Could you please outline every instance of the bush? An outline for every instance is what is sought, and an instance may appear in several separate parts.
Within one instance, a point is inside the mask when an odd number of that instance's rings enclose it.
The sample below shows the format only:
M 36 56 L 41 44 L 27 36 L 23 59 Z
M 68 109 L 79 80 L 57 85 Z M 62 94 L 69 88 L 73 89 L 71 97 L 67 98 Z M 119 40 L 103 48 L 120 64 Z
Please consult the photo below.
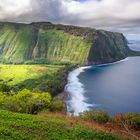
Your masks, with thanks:
M 123 123 L 124 125 L 126 121 L 125 116 L 123 113 L 118 113 L 116 114 L 112 117 L 112 122 L 118 126 L 119 127 L 124 127 Z
M 127 113 L 126 116 L 127 123 L 135 130 L 140 130 L 140 115 L 136 113 Z
M 136 130 L 140 130 L 140 115 L 135 117 L 131 120 L 131 124 L 132 128 L 134 128 Z
M 130 112 L 130 113 L 125 114 L 121 113 L 116 114 L 113 118 L 112 116 L 112 122 L 118 126 L 123 128 L 124 126 L 128 126 L 126 127 L 131 128 L 135 130 L 140 130 L 140 115 L 139 114 Z
M 12 89 L 8 84 L 3 83 L 1 84 L 0 85 L 0 92 L 10 93 Z
M 25 89 L 21 91 L 16 94 L 15 94 L 12 96 L 7 96 L 6 98 L 2 98 L 2 95 L 0 98 L 1 98 L 0 103 L 0 105 L 2 109 L 6 109 L 11 111 L 23 113 L 29 113 L 34 114 L 41 110 L 45 109 L 43 108 L 47 109 L 49 108 L 51 101 L 51 97 L 49 93 L 38 93 L 32 92 L 26 89 Z
M 131 123 L 132 128 L 136 130 L 140 130 L 140 115 L 138 116 L 137 116 L 133 118 L 132 119 L 130 125 Z
M 63 111 L 64 109 L 64 104 L 62 100 L 58 99 L 54 100 L 51 102 L 50 108 L 50 111 Z
M 107 123 L 108 122 L 110 118 L 107 112 L 101 111 L 86 111 L 82 113 L 81 112 L 80 117 L 86 120 L 94 121 L 99 123 L 102 124 Z

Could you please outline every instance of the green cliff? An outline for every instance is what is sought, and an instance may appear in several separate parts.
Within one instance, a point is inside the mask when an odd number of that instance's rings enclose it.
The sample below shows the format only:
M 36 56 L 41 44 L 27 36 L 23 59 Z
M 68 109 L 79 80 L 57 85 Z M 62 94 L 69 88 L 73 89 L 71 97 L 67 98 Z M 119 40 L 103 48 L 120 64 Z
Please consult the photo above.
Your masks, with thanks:
M 126 58 L 128 55 L 130 50 L 129 49 L 127 45 L 127 41 L 123 34 L 119 33 L 108 32 L 106 31 L 101 30 L 96 32 L 96 38 L 91 47 L 88 58 L 88 64 L 95 64 L 108 63 L 120 60 Z
M 89 28 L 85 28 L 73 26 L 68 26 L 57 24 L 52 24 L 48 22 L 33 23 L 29 24 L 13 23 L 8 23 L 2 22 L 4 23 L 0 23 L 0 62 L 5 63 L 49 63 L 53 64 L 58 63 L 69 63 L 89 65 L 92 64 L 106 63 L 116 61 L 124 58 L 128 56 L 128 51 L 127 42 L 125 38 L 122 34 L 118 33 L 109 32 L 101 30 L 97 30 Z

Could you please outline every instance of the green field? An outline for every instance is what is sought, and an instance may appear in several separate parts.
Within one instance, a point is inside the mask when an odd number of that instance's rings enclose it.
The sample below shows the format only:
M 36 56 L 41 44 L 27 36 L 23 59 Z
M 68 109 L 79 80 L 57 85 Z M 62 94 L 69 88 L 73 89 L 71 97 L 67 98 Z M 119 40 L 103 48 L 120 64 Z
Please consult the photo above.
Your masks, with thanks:
M 57 95 L 61 92 L 62 92 L 67 80 L 67 78 L 68 72 L 72 70 L 75 66 L 73 65 L 10 65 L 12 64 L 8 65 L 0 64 L 0 92 L 5 92 L 5 87 L 6 89 L 8 85 L 9 92 L 17 92 L 23 89 L 26 89 L 37 92 L 48 92 L 53 96 Z
M 30 79 L 39 79 L 39 78 L 44 76 L 47 75 L 48 77 L 48 79 L 52 77 L 55 72 L 56 74 L 57 70 L 61 67 L 56 66 L 34 65 L 6 65 L 0 64 L 0 78 L 1 82 L 7 82 L 11 85 L 13 85 L 18 84 Z
M 0 139 L 3 140 L 119 140 L 124 139 L 113 135 L 112 134 L 94 130 L 90 129 L 76 123 L 74 123 L 72 124 L 69 120 L 65 119 L 58 118 L 46 116 L 38 115 L 37 116 L 25 114 L 14 113 L 6 111 L 0 110 Z
M 1 92 L 5 92 L 6 91 L 2 89 L 4 88 L 5 90 L 5 85 L 8 86 L 8 89 L 11 89 L 7 92 L 17 92 L 23 89 L 26 89 L 37 92 L 48 92 L 53 96 L 57 95 L 61 92 L 62 92 L 65 85 L 67 79 L 67 75 L 70 70 L 71 70 L 73 66 L 71 65 L 67 66 L 55 65 L 8 65 L 0 64 L 0 90 Z

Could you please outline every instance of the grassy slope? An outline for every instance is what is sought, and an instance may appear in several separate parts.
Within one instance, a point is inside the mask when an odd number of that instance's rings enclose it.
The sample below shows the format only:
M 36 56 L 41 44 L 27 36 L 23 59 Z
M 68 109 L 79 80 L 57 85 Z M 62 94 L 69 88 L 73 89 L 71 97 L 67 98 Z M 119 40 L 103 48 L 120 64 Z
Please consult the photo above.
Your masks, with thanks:
M 89 128 L 83 126 L 82 124 L 80 125 L 76 123 L 72 124 L 69 120 L 62 118 L 64 119 L 58 118 L 54 118 L 47 116 L 36 116 L 25 114 L 14 113 L 0 110 L 0 139 L 3 140 L 50 140 L 120 140 L 124 138 L 119 138 L 115 136 L 112 135 L 112 134 L 99 131 L 96 131 Z

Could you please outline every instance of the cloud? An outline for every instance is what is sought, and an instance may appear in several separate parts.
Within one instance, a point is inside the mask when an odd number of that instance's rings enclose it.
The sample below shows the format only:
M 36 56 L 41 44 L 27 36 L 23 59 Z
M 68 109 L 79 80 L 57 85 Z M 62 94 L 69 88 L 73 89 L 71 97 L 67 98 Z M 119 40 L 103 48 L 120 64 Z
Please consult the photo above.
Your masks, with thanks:
M 123 32 L 127 34 L 140 34 L 140 0 L 0 0 L 0 20 L 3 21 L 29 22 L 36 21 L 50 21 L 55 23 L 74 24 L 72 25 L 89 26 L 95 28 L 100 28 L 115 31 L 119 31 Z
M 9 18 L 13 19 L 11 18 L 15 18 L 21 14 L 23 14 L 27 12 L 30 12 L 30 1 L 28 0 L 0 0 L 0 8 L 1 6 L 0 11 L 0 20 L 8 20 Z

